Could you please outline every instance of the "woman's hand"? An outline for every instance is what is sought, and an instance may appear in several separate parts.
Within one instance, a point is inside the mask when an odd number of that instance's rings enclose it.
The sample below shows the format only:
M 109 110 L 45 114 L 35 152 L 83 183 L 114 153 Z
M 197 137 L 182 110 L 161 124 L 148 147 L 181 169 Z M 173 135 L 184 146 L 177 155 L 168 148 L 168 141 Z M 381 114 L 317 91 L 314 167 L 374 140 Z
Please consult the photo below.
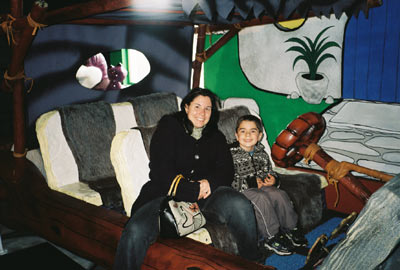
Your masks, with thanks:
M 257 182 L 258 188 L 260 188 L 264 186 L 273 186 L 275 184 L 276 180 L 276 179 L 273 175 L 269 174 L 268 174 L 266 178 L 265 177 L 264 181 L 259 178 L 257 178 Z
M 200 190 L 198 198 L 198 200 L 203 199 L 205 199 L 211 195 L 211 190 L 210 185 L 208 181 L 209 180 L 203 179 L 198 181 L 200 184 Z

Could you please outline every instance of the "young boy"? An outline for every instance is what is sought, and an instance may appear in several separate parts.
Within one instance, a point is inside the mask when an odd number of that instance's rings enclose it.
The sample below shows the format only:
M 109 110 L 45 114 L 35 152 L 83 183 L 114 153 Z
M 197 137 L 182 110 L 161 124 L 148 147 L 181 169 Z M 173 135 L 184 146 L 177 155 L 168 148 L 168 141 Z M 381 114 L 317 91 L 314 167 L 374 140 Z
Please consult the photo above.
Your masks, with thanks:
M 235 171 L 234 182 L 233 180 L 232 187 L 243 193 L 253 204 L 255 211 L 259 233 L 264 242 L 264 246 L 269 249 L 280 255 L 291 255 L 294 246 L 306 246 L 308 242 L 296 227 L 298 217 L 294 209 L 291 201 L 286 192 L 280 189 L 278 176 L 272 169 L 271 161 L 263 146 L 260 142 L 263 135 L 262 130 L 262 125 L 260 119 L 252 115 L 244 115 L 238 119 L 235 134 L 237 142 L 233 143 L 230 148 L 234 163 Z

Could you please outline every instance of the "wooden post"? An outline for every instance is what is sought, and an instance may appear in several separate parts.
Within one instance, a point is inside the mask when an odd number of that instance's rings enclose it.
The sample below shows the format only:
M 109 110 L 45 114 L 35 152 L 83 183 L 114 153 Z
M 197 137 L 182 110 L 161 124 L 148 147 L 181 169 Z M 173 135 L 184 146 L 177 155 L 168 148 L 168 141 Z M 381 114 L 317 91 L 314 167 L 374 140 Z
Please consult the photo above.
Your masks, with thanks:
M 203 60 L 199 57 L 198 56 L 203 54 L 204 50 L 205 37 L 206 33 L 206 25 L 203 24 L 199 26 L 197 41 L 196 54 L 195 59 L 192 64 L 193 72 L 193 77 L 192 88 L 194 88 L 199 87 L 200 83 L 200 79 L 202 64 Z
M 19 80 L 13 84 L 14 91 L 13 94 L 13 132 L 14 148 L 14 152 L 21 153 L 25 153 L 25 131 L 24 133 L 25 120 L 23 112 L 24 105 L 23 98 L 21 98 L 23 90 L 23 80 Z M 23 0 L 10 0 L 10 13 L 14 18 L 18 18 L 22 17 L 23 13 Z M 17 46 L 11 41 L 11 49 L 13 53 Z M 16 32 L 16 42 L 20 43 L 19 40 L 20 35 Z M 2 83 L 5 84 L 5 78 Z
M 24 78 L 17 78 L 13 80 L 3 80 L 3 88 L 11 88 L 13 92 L 13 122 L 14 126 L 13 130 L 14 144 L 14 157 L 24 157 L 26 152 L 25 147 L 25 106 L 24 102 L 25 96 L 25 87 Z M 34 38 L 34 27 L 30 25 L 26 17 L 24 20 L 25 25 L 20 32 L 15 33 L 16 44 L 12 43 L 12 52 L 11 61 L 7 73 L 8 77 L 12 78 L 24 72 L 24 59 L 29 48 Z M 39 22 L 47 8 L 43 8 L 38 4 L 41 2 L 36 2 L 33 6 L 30 16 L 35 22 Z M 22 14 L 22 1 L 12 0 L 11 2 L 12 10 L 12 16 L 16 18 L 20 18 Z
M 241 28 L 239 27 L 235 27 L 231 29 L 214 43 L 214 44 L 205 51 L 205 58 L 207 59 L 213 55 L 216 51 L 222 47 L 239 32 Z
M 10 12 L 13 17 L 18 18 L 18 17 L 22 17 L 23 13 L 23 0 L 10 0 Z
M 240 31 L 240 27 L 236 26 L 231 29 L 225 34 L 214 44 L 206 50 L 204 50 L 204 44 L 206 32 L 206 25 L 199 25 L 198 36 L 196 52 L 196 57 L 192 65 L 193 69 L 193 88 L 199 87 L 202 64 L 210 57 L 219 49 L 224 45 Z

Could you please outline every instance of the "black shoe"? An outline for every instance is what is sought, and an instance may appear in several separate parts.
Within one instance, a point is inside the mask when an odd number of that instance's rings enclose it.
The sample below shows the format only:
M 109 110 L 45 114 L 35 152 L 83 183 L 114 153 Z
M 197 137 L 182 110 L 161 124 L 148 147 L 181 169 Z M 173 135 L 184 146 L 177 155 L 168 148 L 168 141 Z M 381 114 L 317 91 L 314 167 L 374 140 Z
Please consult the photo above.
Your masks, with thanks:
M 308 241 L 300 231 L 299 229 L 295 228 L 293 230 L 289 230 L 285 232 L 286 237 L 290 240 L 293 245 L 293 246 L 298 247 L 302 246 L 306 247 L 308 245 Z
M 271 238 L 266 240 L 264 243 L 264 247 L 265 247 L 270 250 L 279 255 L 290 255 L 293 253 L 290 251 L 290 247 L 288 247 L 288 242 L 284 235 L 280 233 L 278 233 L 278 234 Z

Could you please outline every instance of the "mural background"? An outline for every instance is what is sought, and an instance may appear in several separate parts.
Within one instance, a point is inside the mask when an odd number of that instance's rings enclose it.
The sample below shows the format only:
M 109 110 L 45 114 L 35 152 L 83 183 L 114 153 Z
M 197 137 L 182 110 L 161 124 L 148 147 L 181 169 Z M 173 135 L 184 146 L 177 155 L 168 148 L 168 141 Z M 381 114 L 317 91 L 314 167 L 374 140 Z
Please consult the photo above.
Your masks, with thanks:
M 386 0 L 382 6 L 370 10 L 368 20 L 360 13 L 358 18 L 352 17 L 346 25 L 344 41 L 342 94 L 343 98 L 350 98 L 389 102 L 400 102 L 400 17 L 398 13 L 400 2 L 393 0 Z M 249 83 L 240 68 L 238 54 L 238 38 L 233 38 L 205 63 L 205 86 L 213 90 L 222 98 L 230 96 L 255 98 L 260 107 L 260 111 L 268 136 L 268 140 L 271 145 L 279 133 L 289 123 L 299 115 L 309 111 L 322 112 L 341 101 L 337 99 L 332 105 L 322 103 L 315 105 L 309 104 L 300 99 L 293 100 L 287 99 L 285 95 L 263 92 Z M 214 35 L 211 42 L 215 42 L 220 36 Z M 206 46 L 209 46 L 208 39 L 206 39 Z M 265 64 L 273 65 L 273 62 Z
M 296 77 L 299 72 L 308 72 L 308 67 L 304 60 L 298 61 L 292 69 L 294 59 L 299 56 L 299 52 L 287 51 L 290 47 L 295 46 L 299 47 L 299 43 L 284 42 L 293 37 L 300 38 L 305 44 L 309 45 L 305 38 L 306 37 L 314 41 L 319 33 L 327 27 L 330 27 L 319 39 L 317 43 L 327 44 L 327 42 L 336 42 L 340 47 L 332 47 L 322 52 L 319 58 L 328 53 L 334 56 L 335 59 L 329 58 L 322 62 L 318 68 L 317 73 L 323 73 L 329 83 L 326 89 L 327 93 L 321 96 L 326 97 L 341 98 L 341 68 L 344 27 L 348 17 L 344 14 L 337 20 L 333 14 L 330 18 L 324 17 L 320 18 L 316 17 L 308 18 L 299 29 L 291 31 L 283 31 L 273 24 L 264 25 L 245 28 L 240 31 L 238 35 L 239 59 L 242 70 L 249 82 L 255 87 L 266 91 L 271 92 L 289 95 L 293 93 L 301 94 L 296 83 Z

